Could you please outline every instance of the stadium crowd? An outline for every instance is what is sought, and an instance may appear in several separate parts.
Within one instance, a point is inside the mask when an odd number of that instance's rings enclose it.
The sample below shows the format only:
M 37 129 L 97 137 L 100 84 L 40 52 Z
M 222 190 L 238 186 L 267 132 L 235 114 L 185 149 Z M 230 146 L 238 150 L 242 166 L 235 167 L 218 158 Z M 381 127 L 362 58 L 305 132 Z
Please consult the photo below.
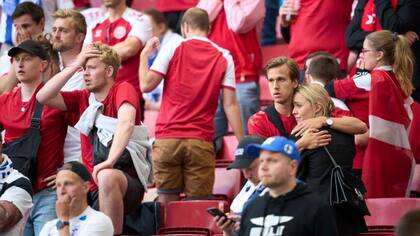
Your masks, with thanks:
M 224 235 L 354 235 L 368 231 L 364 216 L 369 214 L 369 209 L 361 209 L 368 198 L 409 198 L 416 163 L 420 161 L 420 1 L 413 0 L 153 0 L 156 9 L 136 10 L 130 4 L 142 5 L 143 1 L 109 0 L 95 1 L 73 0 L 17 1 L 1 0 L 0 32 L 0 235 L 22 236 L 73 235 L 126 235 L 127 216 L 137 215 L 151 189 L 156 189 L 158 202 L 163 205 L 175 201 L 212 200 L 217 164 L 225 147 L 225 136 L 235 136 L 238 144 L 225 168 L 240 170 L 245 180 L 226 214 L 213 209 L 214 222 Z M 413 211 L 402 218 L 396 229 L 397 235 L 419 235 L 419 212 Z M 288 44 L 288 55 L 277 55 L 263 65 L 262 45 Z M 154 128 L 143 122 L 150 111 L 159 111 Z M 269 105 L 260 101 L 261 85 L 268 86 Z M 335 197 L 337 185 L 344 182 L 349 189 Z M 356 206 L 347 198 L 356 195 Z

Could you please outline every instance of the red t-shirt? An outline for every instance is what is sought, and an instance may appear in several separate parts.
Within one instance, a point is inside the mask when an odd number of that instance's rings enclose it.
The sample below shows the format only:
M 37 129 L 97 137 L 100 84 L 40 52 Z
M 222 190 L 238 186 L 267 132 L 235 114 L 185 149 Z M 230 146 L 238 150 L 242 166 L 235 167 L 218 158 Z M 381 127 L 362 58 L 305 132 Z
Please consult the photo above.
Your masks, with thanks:
M 225 11 L 222 9 L 212 25 L 212 30 L 208 37 L 211 40 L 221 47 L 230 51 L 235 65 L 235 76 L 237 84 L 238 83 L 256 81 L 259 79 L 259 74 L 262 67 L 262 56 L 261 47 L 259 43 L 256 27 L 246 33 L 239 34 L 234 32 L 228 28 Z
M 38 152 L 37 161 L 37 179 L 33 187 L 35 193 L 47 187 L 43 179 L 56 173 L 58 168 L 62 165 L 64 156 L 63 152 L 64 142 L 67 130 L 67 122 L 65 112 L 48 107 L 44 105 L 41 117 L 41 125 L 40 127 L 41 141 Z M 30 125 L 33 114 L 35 110 L 36 102 L 35 95 L 43 85 L 42 83 L 28 102 L 22 102 L 21 97 L 21 88 L 17 88 L 10 92 L 0 96 L 1 111 L 0 114 L 0 129 L 5 131 L 5 143 L 17 140 L 26 132 Z
M 368 124 L 369 95 L 370 85 L 370 74 L 364 74 L 366 75 L 359 76 L 352 78 L 348 77 L 344 79 L 336 80 L 334 82 L 334 91 L 336 98 L 344 100 L 346 104 L 349 108 L 352 114 L 357 118 Z
M 118 116 L 118 111 L 120 107 L 123 103 L 127 102 L 136 108 L 136 124 L 140 124 L 139 109 L 139 100 L 138 95 L 135 91 L 134 87 L 130 84 L 126 82 L 122 82 L 120 83 L 115 83 L 113 87 L 110 90 L 106 98 L 101 102 L 103 105 L 103 114 L 110 117 L 117 118 Z M 85 110 L 89 105 L 89 100 L 88 100 L 90 93 L 88 90 L 77 90 L 75 91 L 65 92 L 61 92 L 62 95 L 67 108 L 68 112 L 73 115 L 72 118 L 71 125 L 75 125 Z M 91 173 L 93 171 L 92 150 L 92 146 L 89 137 L 81 134 L 81 145 L 82 159 L 84 164 L 88 169 Z
M 298 63 L 300 68 L 303 69 L 305 58 L 311 53 L 318 51 L 326 51 L 332 54 L 340 60 L 340 68 L 346 70 L 347 70 L 347 64 L 348 50 L 345 44 L 345 31 L 350 22 L 350 17 L 353 0 L 342 0 L 338 1 L 332 0 L 300 0 L 300 7 L 296 21 L 296 22 L 291 25 L 291 39 L 289 45 L 289 55 Z
M 259 111 L 250 117 L 248 121 L 248 128 L 249 134 L 258 135 L 268 138 L 269 137 L 278 136 L 282 136 L 278 130 L 275 126 L 269 119 L 267 115 L 264 111 Z M 289 135 L 293 129 L 297 124 L 295 117 L 291 114 L 289 117 L 279 114 L 280 117 L 283 123 L 285 130 Z
M 156 8 L 157 9 L 162 12 L 180 11 L 184 11 L 188 9 L 196 6 L 198 2 L 198 0 L 155 0 Z
M 221 48 L 216 45 L 207 38 L 199 37 L 192 37 L 178 43 L 167 44 L 161 49 L 150 70 L 164 77 L 164 83 L 161 107 L 159 115 L 156 122 L 156 138 L 195 138 L 211 142 L 213 138 L 214 129 L 213 120 L 217 105 L 218 99 L 222 86 L 232 89 L 235 89 L 234 74 L 234 68 L 233 61 L 228 51 Z
M 371 79 L 371 75 L 368 73 L 360 73 L 352 77 L 348 76 L 346 79 L 335 80 L 333 85 L 334 91 L 336 98 L 344 100 L 346 104 L 349 108 L 352 114 L 357 118 L 361 120 L 367 125 L 369 125 L 368 119 L 369 105 L 369 95 Z M 365 152 L 366 147 L 356 146 L 356 154 L 354 158 L 353 165 L 353 169 L 362 169 Z
M 101 42 L 111 46 L 124 41 L 129 37 L 136 37 L 143 46 L 152 35 L 150 19 L 139 12 L 127 7 L 122 16 L 114 22 L 110 22 L 108 18 L 104 17 L 90 25 L 87 31 L 87 35 L 84 44 L 88 44 L 92 42 Z M 139 63 L 139 55 L 141 51 L 140 49 L 135 55 L 123 61 L 116 78 L 116 82 L 126 81 L 132 84 L 140 96 L 141 94 L 139 83 L 138 73 Z M 139 99 L 143 99 L 141 95 Z

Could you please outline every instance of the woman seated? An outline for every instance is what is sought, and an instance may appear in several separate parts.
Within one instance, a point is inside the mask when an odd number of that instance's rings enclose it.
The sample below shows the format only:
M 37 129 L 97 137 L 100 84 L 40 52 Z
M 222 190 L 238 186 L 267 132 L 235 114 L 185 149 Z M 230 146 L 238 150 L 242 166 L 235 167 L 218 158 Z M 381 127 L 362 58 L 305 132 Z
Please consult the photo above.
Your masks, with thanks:
M 331 172 L 333 165 L 324 147 L 310 150 L 304 150 L 301 154 L 302 161 L 299 165 L 297 176 L 299 180 L 306 182 L 313 191 L 323 196 L 328 203 L 329 200 Z M 317 84 L 310 84 L 308 85 L 300 86 L 296 91 L 293 102 L 294 106 L 293 113 L 298 123 L 308 119 L 323 116 L 329 117 L 334 108 L 334 104 L 325 89 L 321 86 Z M 355 154 L 355 149 L 354 136 L 327 127 L 325 128 L 331 135 L 331 142 L 326 147 L 337 163 L 344 169 L 351 171 Z M 340 235 L 352 234 L 367 231 L 366 225 L 363 217 L 357 214 L 352 212 L 335 209 L 337 221 L 337 225 Z

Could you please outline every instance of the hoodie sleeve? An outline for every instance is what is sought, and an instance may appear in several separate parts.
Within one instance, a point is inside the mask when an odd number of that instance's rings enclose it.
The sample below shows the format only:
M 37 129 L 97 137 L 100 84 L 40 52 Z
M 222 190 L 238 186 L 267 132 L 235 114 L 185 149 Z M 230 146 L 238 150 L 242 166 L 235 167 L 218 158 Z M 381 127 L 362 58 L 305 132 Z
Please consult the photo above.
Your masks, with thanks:
M 338 236 L 338 233 L 336 225 L 336 221 L 332 207 L 326 204 L 320 204 L 320 205 L 316 214 L 314 225 L 315 229 L 314 230 L 314 236 L 323 236 L 327 235 L 332 236 Z

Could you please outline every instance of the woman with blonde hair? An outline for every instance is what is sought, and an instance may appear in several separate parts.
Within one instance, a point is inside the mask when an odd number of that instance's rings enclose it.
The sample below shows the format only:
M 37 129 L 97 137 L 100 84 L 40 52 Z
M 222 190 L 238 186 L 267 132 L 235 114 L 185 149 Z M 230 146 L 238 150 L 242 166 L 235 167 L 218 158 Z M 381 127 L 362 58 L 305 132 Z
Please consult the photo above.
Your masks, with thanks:
M 331 142 L 325 147 L 309 150 L 304 150 L 301 154 L 302 160 L 298 167 L 297 178 L 307 183 L 310 188 L 315 192 L 319 194 L 324 198 L 326 202 L 329 202 L 331 171 L 334 167 L 332 162 L 328 156 L 326 148 L 341 168 L 350 172 L 353 164 L 353 159 L 355 155 L 355 149 L 354 136 L 336 130 L 329 127 L 324 128 L 331 134 Z M 298 123 L 308 119 L 323 116 L 329 117 L 334 108 L 334 104 L 325 89 L 321 86 L 317 84 L 310 84 L 298 87 L 295 93 L 293 101 L 294 108 L 293 113 Z M 337 227 L 340 235 L 349 235 L 366 231 L 367 230 L 365 222 L 362 216 L 351 210 L 347 209 L 346 210 L 335 208 Z
M 370 132 L 364 159 L 362 176 L 367 188 L 367 196 L 371 198 L 398 197 L 403 197 L 407 196 L 413 161 L 413 157 L 408 139 L 408 131 L 412 117 L 411 106 L 413 102 L 410 96 L 413 90 L 412 79 L 414 58 L 406 37 L 385 30 L 374 32 L 368 35 L 363 43 L 362 56 L 362 67 L 370 72 L 369 113 L 369 122 Z

